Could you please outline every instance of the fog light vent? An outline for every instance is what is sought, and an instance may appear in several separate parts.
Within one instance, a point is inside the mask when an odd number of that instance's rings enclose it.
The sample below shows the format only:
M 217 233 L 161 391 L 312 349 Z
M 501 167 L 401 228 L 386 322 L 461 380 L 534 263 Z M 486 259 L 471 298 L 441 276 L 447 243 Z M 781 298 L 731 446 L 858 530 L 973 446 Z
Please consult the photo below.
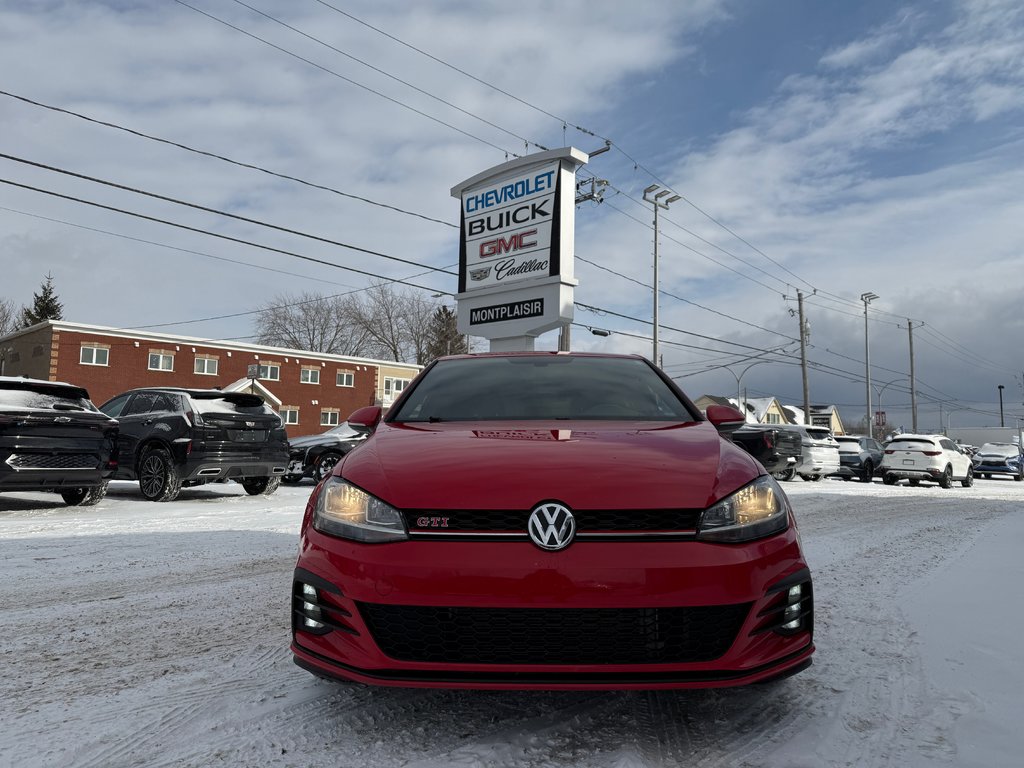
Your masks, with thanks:
M 757 614 L 762 620 L 752 634 L 757 634 L 768 631 L 783 635 L 790 635 L 805 631 L 812 631 L 813 617 L 813 602 L 811 581 L 807 578 L 807 573 L 803 572 L 802 576 L 806 579 L 794 583 L 790 580 L 769 590 L 769 594 L 774 593 L 774 598 L 769 606 Z
M 352 634 L 359 634 L 354 628 L 345 623 L 345 619 L 351 617 L 351 613 L 343 608 L 332 603 L 330 598 L 326 597 L 327 591 L 322 587 L 297 578 L 293 583 L 292 608 L 292 626 L 293 632 L 299 631 L 319 635 L 324 635 L 336 630 Z M 330 590 L 336 592 L 336 587 Z

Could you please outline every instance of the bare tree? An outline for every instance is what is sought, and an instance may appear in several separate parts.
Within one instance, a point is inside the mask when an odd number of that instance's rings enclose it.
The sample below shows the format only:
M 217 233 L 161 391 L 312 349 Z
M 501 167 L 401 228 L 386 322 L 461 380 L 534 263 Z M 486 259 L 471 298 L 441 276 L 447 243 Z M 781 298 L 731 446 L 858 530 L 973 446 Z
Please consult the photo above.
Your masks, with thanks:
M 256 320 L 256 335 L 259 343 L 263 344 L 325 353 L 364 356 L 370 353 L 370 339 L 359 321 L 359 304 L 350 296 L 326 296 L 316 293 L 306 292 L 298 296 L 283 294 L 276 296 L 271 304 L 262 309 Z
M 0 298 L 0 336 L 3 336 L 16 330 L 19 326 L 19 311 L 13 301 L 8 299 Z
M 369 339 L 373 356 L 403 362 L 426 363 L 431 317 L 437 305 L 419 293 L 409 289 L 397 290 L 392 283 L 377 282 L 364 292 L 358 302 L 357 322 Z

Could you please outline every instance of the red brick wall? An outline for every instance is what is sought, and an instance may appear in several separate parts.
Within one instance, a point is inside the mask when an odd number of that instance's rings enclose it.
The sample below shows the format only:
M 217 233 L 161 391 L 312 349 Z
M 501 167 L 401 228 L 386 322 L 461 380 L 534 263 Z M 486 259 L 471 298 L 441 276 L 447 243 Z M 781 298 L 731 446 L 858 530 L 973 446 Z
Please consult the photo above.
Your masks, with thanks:
M 126 339 L 97 333 L 62 330 L 53 335 L 51 371 L 56 379 L 86 387 L 97 406 L 127 389 L 148 386 L 174 386 L 196 388 L 212 388 L 223 387 L 247 376 L 248 365 L 258 363 L 272 363 L 280 367 L 280 381 L 261 380 L 261 384 L 279 398 L 284 406 L 299 407 L 299 424 L 288 426 L 289 437 L 321 433 L 326 427 L 320 425 L 320 409 L 338 409 L 342 421 L 355 409 L 374 403 L 377 371 L 375 365 L 342 363 L 312 356 L 277 353 L 258 355 L 250 351 L 229 350 L 209 345 Z M 80 363 L 82 344 L 92 344 L 109 349 L 109 361 L 107 367 Z M 156 371 L 148 369 L 150 351 L 163 351 L 174 355 L 174 371 Z M 194 373 L 196 356 L 209 356 L 218 358 L 218 375 L 206 375 Z M 320 371 L 320 384 L 300 383 L 300 371 L 303 367 L 316 366 Z M 339 369 L 354 373 L 354 387 L 336 387 L 336 373 Z

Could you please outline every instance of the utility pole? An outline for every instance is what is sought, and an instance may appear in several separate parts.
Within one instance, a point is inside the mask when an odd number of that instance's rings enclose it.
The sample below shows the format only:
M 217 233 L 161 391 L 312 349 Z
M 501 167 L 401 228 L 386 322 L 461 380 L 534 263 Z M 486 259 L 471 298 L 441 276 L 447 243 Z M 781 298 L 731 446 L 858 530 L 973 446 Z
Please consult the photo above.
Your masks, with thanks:
M 918 417 L 916 395 L 915 363 L 913 341 L 913 322 L 908 318 L 909 349 L 910 359 L 910 379 L 911 397 L 912 419 L 912 432 L 918 434 Z
M 879 296 L 871 292 L 866 292 L 860 297 L 864 305 L 865 349 L 866 399 L 867 406 L 866 411 L 866 426 L 868 436 L 874 437 L 872 412 L 871 411 L 871 389 L 870 356 L 868 338 L 868 306 L 870 302 L 879 298 Z
M 673 195 L 665 200 L 661 199 L 671 194 L 671 190 L 663 189 L 657 184 L 653 184 L 644 189 L 643 200 L 652 204 L 654 215 L 653 223 L 654 235 L 653 288 L 653 339 L 652 362 L 656 365 L 660 365 L 659 346 L 659 295 L 660 291 L 659 282 L 659 209 L 663 208 L 667 210 L 670 204 L 681 199 L 680 195 Z
M 803 293 L 798 290 L 798 303 L 800 334 L 801 363 L 803 392 L 804 420 L 806 425 L 811 424 L 810 413 L 810 405 L 808 375 L 806 349 L 806 342 L 809 334 L 807 324 L 804 313 L 803 300 Z

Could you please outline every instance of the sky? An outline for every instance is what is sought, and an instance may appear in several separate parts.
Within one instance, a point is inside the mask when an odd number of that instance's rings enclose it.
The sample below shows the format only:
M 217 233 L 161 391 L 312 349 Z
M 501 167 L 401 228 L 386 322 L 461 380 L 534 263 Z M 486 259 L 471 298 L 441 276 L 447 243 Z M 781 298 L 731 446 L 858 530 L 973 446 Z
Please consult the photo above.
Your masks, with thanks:
M 576 307 L 572 349 L 652 354 L 653 213 L 642 191 L 655 182 L 682 196 L 659 216 L 660 362 L 688 394 L 776 396 L 785 404 L 802 403 L 797 296 L 802 293 L 807 318 L 810 402 L 837 405 L 849 430 L 866 415 L 865 334 L 870 352 L 873 407 L 886 411 L 889 426 L 910 429 L 910 324 L 912 328 L 920 431 L 999 424 L 1014 425 L 1024 414 L 1024 322 L 1019 262 L 1024 240 L 1024 7 L 1013 0 L 843 4 L 791 1 L 423 3 L 316 0 L 13 1 L 0 7 L 0 299 L 27 305 L 50 273 L 68 321 L 252 342 L 255 309 L 307 292 L 334 294 L 364 290 L 374 279 L 402 280 L 448 304 L 457 290 L 459 204 L 448 191 L 461 181 L 516 156 L 571 144 L 587 153 L 612 144 L 580 170 L 579 178 L 607 180 L 603 201 L 576 206 L 576 295 Z M 549 332 L 536 346 L 555 349 L 557 336 Z

